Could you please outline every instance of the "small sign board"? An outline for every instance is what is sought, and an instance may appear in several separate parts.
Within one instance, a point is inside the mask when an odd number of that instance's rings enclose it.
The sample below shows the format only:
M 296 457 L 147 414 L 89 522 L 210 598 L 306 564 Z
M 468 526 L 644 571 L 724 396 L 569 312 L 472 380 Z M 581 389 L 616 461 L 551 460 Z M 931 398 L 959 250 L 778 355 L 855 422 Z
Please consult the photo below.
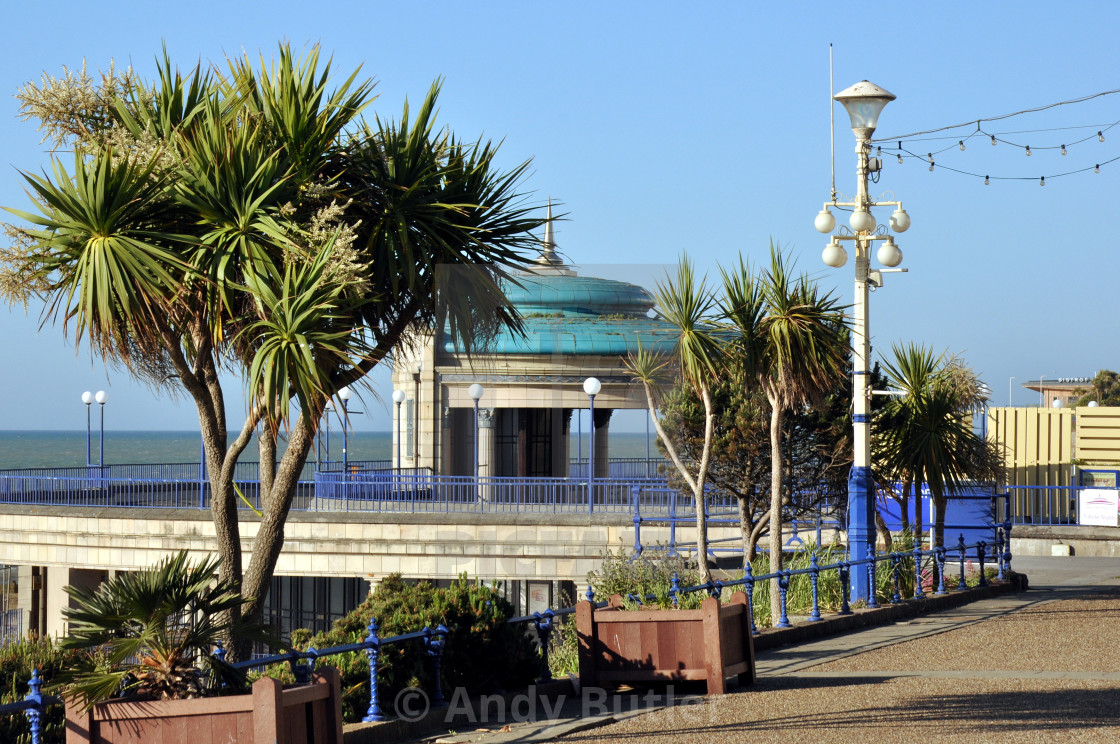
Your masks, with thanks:
M 1079 524 L 1086 525 L 1111 526 L 1118 526 L 1118 508 L 1120 508 L 1120 489 L 1087 488 L 1080 491 L 1078 504 Z
M 1079 485 L 1085 488 L 1120 488 L 1120 471 L 1116 470 L 1100 469 L 1078 469 Z

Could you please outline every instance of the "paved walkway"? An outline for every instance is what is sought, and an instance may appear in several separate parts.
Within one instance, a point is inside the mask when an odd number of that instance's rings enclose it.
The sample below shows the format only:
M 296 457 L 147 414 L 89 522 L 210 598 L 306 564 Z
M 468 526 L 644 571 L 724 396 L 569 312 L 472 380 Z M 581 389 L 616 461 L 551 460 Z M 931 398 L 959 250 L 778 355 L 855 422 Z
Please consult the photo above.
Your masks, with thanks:
M 442 737 L 446 741 L 484 741 L 488 744 L 557 740 L 564 742 L 818 742 L 822 741 L 945 742 L 1120 741 L 1120 560 L 1111 558 L 1016 558 L 1015 569 L 1030 576 L 1030 591 L 977 602 L 941 613 L 757 654 L 758 684 L 728 695 L 711 697 L 678 693 L 666 700 L 665 690 L 647 700 L 623 696 L 579 709 L 572 700 L 556 722 L 517 725 L 483 735 Z

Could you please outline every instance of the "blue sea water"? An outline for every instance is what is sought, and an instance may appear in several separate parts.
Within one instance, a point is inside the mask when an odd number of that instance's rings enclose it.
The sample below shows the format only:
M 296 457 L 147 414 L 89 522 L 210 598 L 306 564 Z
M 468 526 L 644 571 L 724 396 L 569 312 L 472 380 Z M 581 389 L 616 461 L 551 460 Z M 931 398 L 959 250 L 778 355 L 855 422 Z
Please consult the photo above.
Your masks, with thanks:
M 74 467 L 86 465 L 86 431 L 38 431 L 0 430 L 0 470 L 39 467 Z M 105 431 L 104 464 L 129 464 L 199 462 L 200 437 L 198 432 L 182 431 Z M 351 432 L 348 437 L 348 457 L 352 460 L 386 460 L 392 457 L 392 438 L 390 432 Z M 646 457 L 645 433 L 611 432 L 610 437 L 611 457 Z M 341 459 L 343 437 L 334 431 L 329 444 L 331 460 Z M 98 463 L 99 434 L 94 430 L 90 443 L 90 454 L 93 462 Z M 250 444 L 242 459 L 247 462 L 258 459 L 255 444 Z M 582 451 L 586 458 L 588 443 L 586 433 L 582 438 Z M 571 436 L 573 458 L 580 438 Z M 659 457 L 656 445 L 651 443 L 649 450 L 652 457 Z

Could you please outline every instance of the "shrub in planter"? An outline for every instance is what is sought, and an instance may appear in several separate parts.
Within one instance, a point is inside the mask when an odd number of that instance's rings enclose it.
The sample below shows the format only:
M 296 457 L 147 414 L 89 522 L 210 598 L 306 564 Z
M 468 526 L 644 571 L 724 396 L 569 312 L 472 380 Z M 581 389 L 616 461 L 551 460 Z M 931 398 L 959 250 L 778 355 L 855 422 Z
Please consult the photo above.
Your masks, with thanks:
M 642 597 L 653 594 L 655 606 L 671 607 L 670 589 L 672 577 L 676 574 L 682 587 L 694 586 L 701 581 L 695 560 L 678 555 L 672 555 L 660 550 L 648 550 L 638 554 L 620 548 L 617 552 L 608 551 L 599 569 L 590 571 L 586 577 L 597 601 L 601 602 L 616 594 L 626 597 L 631 594 Z M 698 607 L 705 595 L 701 593 L 690 593 L 679 597 L 679 607 L 687 609 Z M 629 601 L 627 606 L 638 604 Z
M 71 634 L 61 641 L 61 648 L 77 652 L 73 665 L 57 677 L 64 695 L 87 707 L 112 698 L 127 696 L 140 700 L 184 699 L 244 690 L 244 675 L 210 653 L 218 641 L 233 637 L 266 642 L 272 640 L 259 629 L 244 623 L 230 621 L 230 612 L 245 603 L 231 582 L 219 578 L 219 559 L 212 557 L 192 564 L 184 550 L 146 571 L 122 573 L 95 588 L 65 587 L 76 606 L 63 609 Z
M 508 624 L 514 608 L 492 588 L 470 582 L 463 575 L 448 588 L 436 588 L 427 582 L 407 583 L 395 574 L 383 580 L 359 607 L 335 623 L 333 630 L 313 636 L 305 630 L 292 633 L 292 645 L 303 650 L 312 645 L 319 649 L 361 641 L 367 637 L 370 617 L 377 617 L 379 637 L 385 638 L 443 624 L 449 630 L 442 661 L 442 687 L 446 695 L 459 686 L 471 694 L 517 688 L 531 683 L 542 671 L 540 656 L 525 627 Z M 379 660 L 378 686 L 382 709 L 389 713 L 397 693 L 407 685 L 433 689 L 432 668 L 422 643 L 415 642 L 382 646 Z M 365 652 L 332 656 L 328 663 L 337 664 L 342 674 L 343 714 L 346 722 L 360 721 L 369 707 L 369 665 Z
M 37 669 L 44 684 L 51 684 L 60 671 L 73 665 L 79 652 L 64 650 L 49 638 L 31 638 L 0 646 L 0 704 L 12 703 L 22 701 L 28 693 L 32 670 Z M 29 722 L 25 715 L 0 716 L 0 742 L 12 742 L 16 744 L 30 744 L 30 731 Z M 62 744 L 65 737 L 63 706 L 47 706 L 41 721 L 43 728 L 42 744 Z

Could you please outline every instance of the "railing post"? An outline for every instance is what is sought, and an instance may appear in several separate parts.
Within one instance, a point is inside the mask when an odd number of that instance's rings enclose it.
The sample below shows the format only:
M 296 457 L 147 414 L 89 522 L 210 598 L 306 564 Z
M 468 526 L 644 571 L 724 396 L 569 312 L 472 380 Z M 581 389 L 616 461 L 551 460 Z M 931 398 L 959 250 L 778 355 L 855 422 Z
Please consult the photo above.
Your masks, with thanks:
M 594 604 L 595 600 L 594 599 L 595 595 L 592 588 L 589 584 L 585 593 L 585 597 L 589 603 Z
M 535 625 L 538 633 L 538 640 L 541 650 L 544 669 L 543 673 L 539 681 L 544 682 L 551 681 L 552 677 L 549 665 L 549 646 L 553 623 L 554 612 L 550 609 L 546 609 L 545 613 L 534 612 L 533 616 Z
M 877 608 L 880 606 L 877 596 L 877 556 L 876 547 L 873 542 L 869 547 L 869 562 L 866 569 L 868 573 L 869 584 L 867 606 L 869 608 Z
M 678 575 L 675 571 L 671 577 L 669 592 L 671 604 L 675 608 L 679 605 L 680 584 L 680 580 Z
M 980 541 L 978 544 L 979 570 L 980 574 L 979 575 L 978 585 L 982 587 L 988 584 L 985 574 L 985 561 L 987 545 L 986 541 Z
M 997 538 L 995 548 L 995 556 L 997 563 L 997 580 L 1004 582 L 1005 578 L 1003 556 L 1003 529 L 1001 525 L 997 529 Z
M 791 627 L 788 617 L 787 610 L 787 599 L 790 574 L 788 570 L 784 570 L 779 573 L 778 583 L 780 596 L 780 618 L 774 627 Z
M 1005 540 L 1003 557 L 1004 561 L 1005 571 L 1009 573 L 1012 571 L 1011 561 L 1012 563 L 1011 542 L 1010 543 L 1012 526 L 1009 516 L 1004 525 L 1004 534 Z
M 43 699 L 41 692 L 41 682 L 39 675 L 38 668 L 34 668 L 29 683 L 30 692 L 23 700 L 33 703 L 34 707 L 28 708 L 25 712 L 29 725 L 32 744 L 41 744 Z
M 632 488 L 632 497 L 633 519 L 635 538 L 635 542 L 634 549 L 637 555 L 640 556 L 643 548 L 640 537 L 641 524 L 642 518 L 640 512 L 640 495 L 641 487 L 635 484 Z
M 376 618 L 371 618 L 368 628 L 369 634 L 365 640 L 371 646 L 366 651 L 370 668 L 370 704 L 366 715 L 363 719 L 364 722 L 378 722 L 386 720 L 379 705 L 377 674 L 380 640 L 377 633 L 378 627 Z
M 897 604 L 901 602 L 900 580 L 901 562 L 901 554 L 896 551 L 891 554 L 893 581 L 893 594 L 891 598 L 891 604 Z
M 755 582 L 753 575 L 753 569 L 750 561 L 745 561 L 744 571 L 744 575 L 747 599 L 747 607 L 750 618 L 750 626 L 752 634 L 757 634 L 757 629 L 754 618 L 753 607 L 753 597 Z
M 915 571 L 915 583 L 914 598 L 919 599 L 925 598 L 922 586 L 922 572 L 921 567 L 922 551 L 919 543 L 916 543 L 912 552 L 914 561 Z
M 935 562 L 938 579 L 938 584 L 934 593 L 937 595 L 943 595 L 947 593 L 944 580 L 945 566 L 945 548 L 942 546 L 937 546 L 934 548 Z
M 966 548 L 965 543 L 962 532 L 959 536 L 958 546 L 959 558 L 959 584 L 957 590 L 959 591 L 963 591 L 967 588 L 965 574 Z
M 812 598 L 812 607 L 811 612 L 808 618 L 809 621 L 816 621 L 821 619 L 819 608 L 819 563 L 817 555 L 813 553 L 810 559 L 810 575 Z
M 675 489 L 670 492 L 669 499 L 669 513 L 670 535 L 668 549 L 670 555 L 676 555 L 676 518 L 677 496 L 677 492 Z
M 847 561 L 841 561 L 838 568 L 840 582 L 841 596 L 841 605 L 837 615 L 851 615 L 852 613 L 849 602 L 850 580 L 850 563 Z
M 311 680 L 311 673 L 315 671 L 315 663 L 319 656 L 319 651 L 313 645 L 301 654 L 297 651 L 292 651 L 292 656 L 288 661 L 288 666 L 291 667 L 291 676 L 296 678 L 297 685 L 307 685 Z M 306 664 L 297 663 L 302 656 L 308 660 Z
M 440 625 L 434 630 L 424 627 L 425 637 L 424 641 L 428 656 L 432 659 L 434 682 L 435 686 L 432 697 L 432 704 L 442 706 L 446 701 L 442 691 L 441 676 L 442 656 L 448 632 L 446 626 Z

